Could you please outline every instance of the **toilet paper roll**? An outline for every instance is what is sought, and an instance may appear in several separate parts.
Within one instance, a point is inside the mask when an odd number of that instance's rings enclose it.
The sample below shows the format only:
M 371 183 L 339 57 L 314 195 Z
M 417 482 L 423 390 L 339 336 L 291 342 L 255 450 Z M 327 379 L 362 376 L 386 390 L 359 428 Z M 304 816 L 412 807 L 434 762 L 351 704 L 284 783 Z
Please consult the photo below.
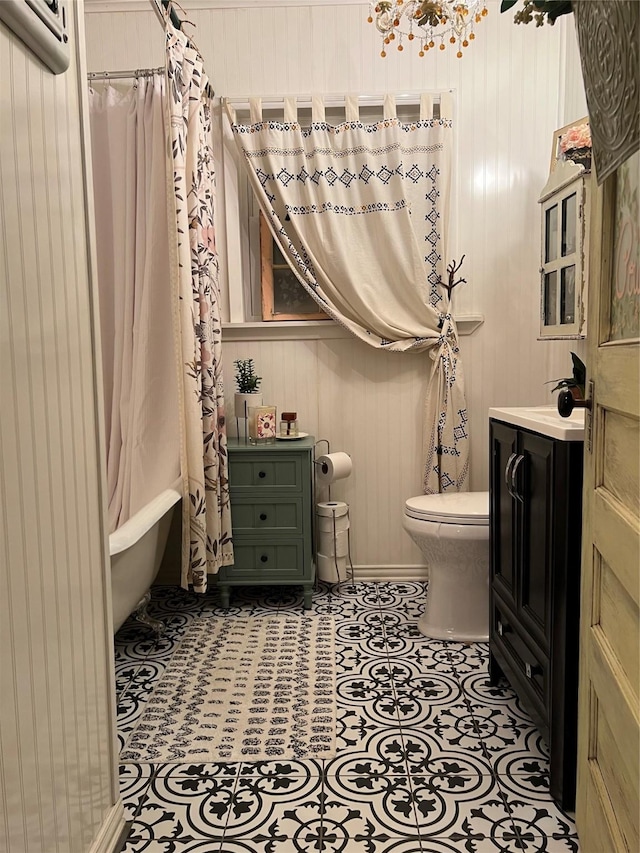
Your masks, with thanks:
M 351 474 L 352 468 L 352 463 L 351 458 L 346 452 L 336 452 L 320 456 L 316 461 L 317 462 L 316 471 L 316 479 L 319 484 L 330 484 L 337 480 L 347 478 Z

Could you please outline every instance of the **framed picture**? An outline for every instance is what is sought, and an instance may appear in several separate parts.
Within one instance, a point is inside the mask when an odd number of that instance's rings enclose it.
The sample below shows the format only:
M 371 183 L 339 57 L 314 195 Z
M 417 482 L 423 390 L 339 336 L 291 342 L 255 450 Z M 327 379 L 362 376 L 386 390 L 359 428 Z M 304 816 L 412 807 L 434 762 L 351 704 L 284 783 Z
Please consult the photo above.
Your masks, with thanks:
M 329 320 L 330 318 L 318 305 L 304 288 L 292 270 L 273 237 L 264 215 L 260 212 L 259 218 L 260 222 L 261 288 L 262 316 L 263 321 L 312 320 Z

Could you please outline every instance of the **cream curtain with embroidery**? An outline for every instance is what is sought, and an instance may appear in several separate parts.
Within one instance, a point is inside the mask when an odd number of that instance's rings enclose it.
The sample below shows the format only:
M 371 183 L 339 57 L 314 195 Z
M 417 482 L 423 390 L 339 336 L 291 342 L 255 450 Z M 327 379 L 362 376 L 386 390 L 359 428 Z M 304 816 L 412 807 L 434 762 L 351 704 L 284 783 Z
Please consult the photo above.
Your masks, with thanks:
M 450 311 L 449 295 L 440 282 L 445 278 L 447 225 L 449 212 L 452 129 L 449 94 L 441 96 L 441 118 L 432 119 L 431 98 L 422 97 L 420 121 L 405 124 L 397 119 L 393 97 L 386 98 L 384 120 L 368 125 L 359 120 L 357 98 L 347 98 L 345 123 L 333 126 L 326 122 L 322 98 L 313 98 L 312 126 L 304 128 L 297 122 L 295 100 L 285 99 L 284 121 L 263 121 L 260 99 L 251 99 L 251 124 L 237 124 L 232 108 L 227 104 L 230 122 L 253 188 L 277 242 L 303 286 L 331 317 L 369 344 L 392 352 L 428 350 L 433 366 L 425 403 L 423 485 L 425 493 L 467 489 L 468 465 L 467 411 L 456 327 Z
M 218 262 L 214 225 L 215 185 L 213 153 L 211 145 L 211 112 L 206 90 L 208 82 L 201 56 L 188 42 L 183 33 L 169 26 L 166 39 L 168 91 L 175 214 L 174 279 L 177 283 L 181 348 L 183 439 L 182 471 L 184 480 L 182 585 L 203 593 L 207 588 L 207 574 L 216 574 L 219 567 L 233 562 L 222 368 L 222 352 Z

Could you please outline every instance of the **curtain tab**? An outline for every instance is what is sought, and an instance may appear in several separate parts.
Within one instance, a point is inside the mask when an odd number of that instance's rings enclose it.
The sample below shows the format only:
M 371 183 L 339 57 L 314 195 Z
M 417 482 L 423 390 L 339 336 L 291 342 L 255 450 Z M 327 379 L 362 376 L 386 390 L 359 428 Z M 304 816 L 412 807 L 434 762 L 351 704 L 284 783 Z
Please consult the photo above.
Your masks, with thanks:
M 359 122 L 359 103 L 357 95 L 347 95 L 345 99 L 345 118 L 347 122 Z
M 222 101 L 228 117 L 231 124 L 234 125 L 237 123 L 237 115 L 235 107 L 231 104 L 228 98 L 223 98 Z
M 295 97 L 287 96 L 284 99 L 284 119 L 285 123 L 293 123 L 297 122 L 297 100 Z
M 250 124 L 256 124 L 262 122 L 262 99 L 258 97 L 253 97 L 249 99 L 250 109 Z
M 383 115 L 384 119 L 393 119 L 397 118 L 396 106 L 395 97 L 393 94 L 386 94 L 384 98 L 384 110 Z
M 443 119 L 453 119 L 453 98 L 451 92 L 444 92 L 441 94 L 440 113 L 440 117 Z
M 323 96 L 319 95 L 312 95 L 312 123 L 320 123 L 325 122 L 325 105 Z
M 433 96 L 427 93 L 422 93 L 420 97 L 420 121 L 425 121 L 433 118 Z

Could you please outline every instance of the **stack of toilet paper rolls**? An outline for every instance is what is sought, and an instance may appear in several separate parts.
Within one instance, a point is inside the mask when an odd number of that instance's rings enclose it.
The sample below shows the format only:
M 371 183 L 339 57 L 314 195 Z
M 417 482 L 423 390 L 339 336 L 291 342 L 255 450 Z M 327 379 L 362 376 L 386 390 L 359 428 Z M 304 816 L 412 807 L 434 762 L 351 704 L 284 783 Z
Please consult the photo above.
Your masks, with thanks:
M 316 567 L 318 579 L 334 584 L 346 580 L 346 565 L 349 548 L 348 539 L 349 520 L 348 503 L 330 500 L 316 505 L 317 525 L 317 562 Z M 316 485 L 321 486 L 329 486 L 337 480 L 348 478 L 352 471 L 352 463 L 350 455 L 342 451 L 320 456 L 316 461 Z
M 332 583 L 343 582 L 347 578 L 346 566 L 348 551 L 349 521 L 348 506 L 345 502 L 329 501 L 316 504 L 318 540 L 317 555 L 317 575 L 320 580 Z

